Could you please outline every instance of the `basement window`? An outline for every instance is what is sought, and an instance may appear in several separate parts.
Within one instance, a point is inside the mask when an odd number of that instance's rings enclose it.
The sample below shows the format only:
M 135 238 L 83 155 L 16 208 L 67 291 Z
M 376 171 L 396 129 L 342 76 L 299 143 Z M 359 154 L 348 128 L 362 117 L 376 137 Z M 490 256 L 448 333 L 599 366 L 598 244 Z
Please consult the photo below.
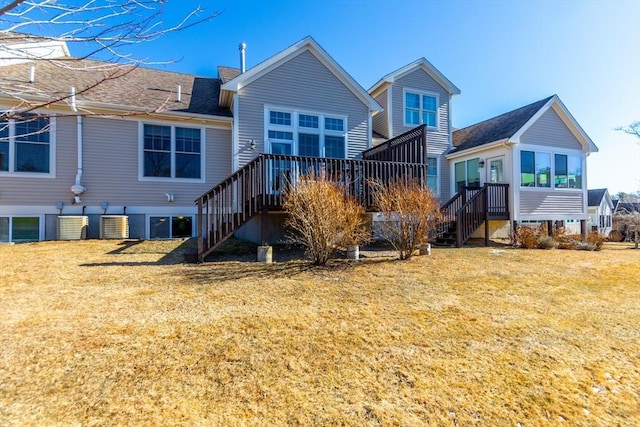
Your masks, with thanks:
M 22 217 L 15 216 L 11 217 L 0 217 L 0 242 L 13 242 L 18 243 L 25 242 L 40 241 L 40 224 L 41 222 L 39 217 Z
M 149 239 L 155 239 L 189 238 L 193 236 L 193 216 L 151 216 L 149 220 Z

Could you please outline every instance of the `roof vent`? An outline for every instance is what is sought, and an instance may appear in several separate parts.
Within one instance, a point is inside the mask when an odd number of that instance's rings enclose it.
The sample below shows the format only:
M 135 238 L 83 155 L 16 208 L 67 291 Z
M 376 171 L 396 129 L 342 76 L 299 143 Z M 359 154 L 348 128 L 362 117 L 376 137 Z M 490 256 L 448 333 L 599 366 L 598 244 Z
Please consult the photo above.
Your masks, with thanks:
M 181 85 L 177 85 L 177 89 L 176 90 L 177 94 L 177 98 L 176 100 L 177 102 L 181 102 L 181 97 L 182 99 L 181 92 Z
M 31 66 L 30 68 L 29 79 L 29 83 L 34 83 L 35 81 L 35 66 Z
M 246 69 L 245 55 L 246 47 L 246 43 L 242 43 L 237 47 L 239 47 L 240 55 L 240 65 L 241 73 L 244 73 Z

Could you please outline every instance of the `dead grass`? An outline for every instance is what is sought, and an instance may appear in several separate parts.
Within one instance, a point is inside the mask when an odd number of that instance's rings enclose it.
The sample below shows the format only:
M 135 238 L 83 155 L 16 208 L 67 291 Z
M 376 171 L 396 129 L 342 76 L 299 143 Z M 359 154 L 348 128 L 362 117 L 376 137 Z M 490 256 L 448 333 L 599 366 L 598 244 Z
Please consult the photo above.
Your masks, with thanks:
M 640 418 L 640 253 L 623 244 L 606 245 L 601 252 L 565 251 L 530 251 L 501 248 L 434 249 L 432 255 L 401 262 L 376 257 L 353 263 L 331 261 L 326 268 L 310 268 L 306 262 L 292 261 L 268 265 L 230 261 L 197 265 L 181 264 L 174 249 L 180 242 L 139 242 L 83 241 L 0 246 L 0 425 L 517 425 L 637 425 Z

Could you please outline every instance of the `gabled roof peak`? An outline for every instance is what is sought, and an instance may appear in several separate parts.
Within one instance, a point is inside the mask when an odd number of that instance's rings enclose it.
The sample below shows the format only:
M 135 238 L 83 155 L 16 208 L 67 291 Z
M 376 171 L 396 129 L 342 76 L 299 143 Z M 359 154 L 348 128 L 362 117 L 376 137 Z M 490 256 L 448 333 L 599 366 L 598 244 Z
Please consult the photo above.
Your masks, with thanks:
M 385 86 L 385 84 L 389 84 L 394 82 L 405 75 L 419 68 L 423 69 L 428 74 L 450 93 L 452 95 L 460 94 L 460 89 L 456 86 L 448 79 L 434 66 L 426 58 L 422 57 L 384 76 L 367 91 L 372 94 Z
M 222 85 L 221 90 L 220 103 L 223 105 L 230 105 L 231 99 L 230 94 L 238 91 L 243 87 L 305 51 L 310 51 L 320 62 L 361 100 L 372 111 L 380 111 L 381 107 L 379 105 L 360 84 L 355 81 L 314 39 L 309 35 L 278 53 L 227 82 Z

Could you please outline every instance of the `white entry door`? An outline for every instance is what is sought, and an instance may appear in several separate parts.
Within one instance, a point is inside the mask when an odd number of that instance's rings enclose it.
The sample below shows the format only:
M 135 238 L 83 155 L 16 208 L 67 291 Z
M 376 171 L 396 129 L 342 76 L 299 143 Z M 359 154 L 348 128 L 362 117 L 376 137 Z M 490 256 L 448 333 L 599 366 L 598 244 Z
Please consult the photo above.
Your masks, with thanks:
M 501 157 L 496 157 L 487 159 L 487 166 L 486 171 L 487 175 L 486 180 L 487 183 L 506 183 L 505 177 L 504 156 L 499 156 Z

